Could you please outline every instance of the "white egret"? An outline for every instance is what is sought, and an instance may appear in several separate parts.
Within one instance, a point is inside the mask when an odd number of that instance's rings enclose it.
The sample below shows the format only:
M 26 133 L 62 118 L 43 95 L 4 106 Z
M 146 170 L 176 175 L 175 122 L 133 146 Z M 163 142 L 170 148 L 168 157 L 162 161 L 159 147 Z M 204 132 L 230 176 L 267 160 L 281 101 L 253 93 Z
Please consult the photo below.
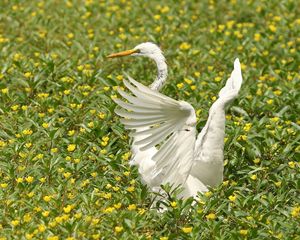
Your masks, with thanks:
M 124 109 L 116 109 L 115 113 L 122 117 L 121 121 L 125 126 L 126 129 L 130 129 L 133 139 L 131 164 L 136 165 L 143 180 L 153 191 L 158 191 L 161 185 L 168 183 L 174 187 L 181 185 L 183 189 L 181 197 L 196 197 L 198 192 L 204 192 L 208 190 L 208 186 L 213 187 L 223 182 L 223 158 L 225 127 L 225 106 L 236 98 L 240 89 L 242 82 L 242 77 L 239 59 L 235 59 L 234 64 L 234 69 L 231 74 L 225 85 L 219 92 L 219 97 L 212 105 L 209 111 L 208 119 L 201 132 L 197 136 L 196 125 L 196 116 L 194 108 L 188 103 L 184 101 L 177 101 L 158 92 L 164 84 L 167 76 L 167 64 L 160 48 L 156 45 L 148 42 L 137 45 L 134 49 L 113 54 L 107 56 L 111 58 L 125 56 L 145 56 L 154 60 L 157 66 L 158 71 L 156 80 L 148 87 L 140 83 L 129 77 L 128 81 L 124 79 L 124 85 L 132 94 L 119 90 L 120 95 L 127 100 L 126 102 L 115 98 L 115 102 Z

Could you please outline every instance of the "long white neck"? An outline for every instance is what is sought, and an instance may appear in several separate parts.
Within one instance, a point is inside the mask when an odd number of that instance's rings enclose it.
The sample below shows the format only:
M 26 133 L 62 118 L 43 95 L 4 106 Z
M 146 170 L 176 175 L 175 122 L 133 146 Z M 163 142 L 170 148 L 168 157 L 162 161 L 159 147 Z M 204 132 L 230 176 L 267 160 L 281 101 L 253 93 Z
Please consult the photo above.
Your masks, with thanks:
M 154 60 L 157 66 L 157 76 L 155 80 L 149 87 L 153 90 L 159 91 L 163 86 L 166 80 L 168 72 L 167 69 L 167 65 L 164 56 L 161 54 L 163 53 L 157 53 L 153 55 L 150 58 Z

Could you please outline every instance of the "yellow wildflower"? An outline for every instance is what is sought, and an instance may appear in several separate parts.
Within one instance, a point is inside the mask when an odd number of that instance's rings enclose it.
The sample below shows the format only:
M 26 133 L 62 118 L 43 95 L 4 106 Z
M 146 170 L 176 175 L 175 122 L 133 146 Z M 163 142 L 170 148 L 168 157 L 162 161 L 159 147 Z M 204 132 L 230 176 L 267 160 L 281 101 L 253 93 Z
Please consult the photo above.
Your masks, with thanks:
M 136 210 L 136 205 L 134 204 L 132 204 L 128 206 L 127 209 L 131 211 L 132 210 Z
M 255 174 L 254 174 L 249 177 L 253 180 L 256 180 L 257 179 L 257 175 Z
M 43 199 L 46 203 L 47 202 L 51 201 L 52 197 L 47 195 L 43 197 Z
M 29 176 L 25 178 L 26 182 L 31 183 L 33 182 L 34 178 L 31 176 Z
M 63 208 L 63 211 L 66 213 L 70 213 L 72 209 L 72 206 L 71 205 L 67 205 L 67 206 Z
M 206 219 L 209 220 L 215 220 L 216 219 L 216 215 L 213 213 L 209 213 L 211 214 L 206 215 Z
M 183 227 L 182 230 L 184 233 L 191 233 L 193 228 L 191 227 Z
M 116 226 L 115 228 L 115 232 L 118 233 L 119 233 L 123 231 L 123 227 L 121 226 Z
M 185 42 L 184 42 L 180 44 L 179 48 L 182 50 L 187 50 L 191 48 L 191 45 L 189 43 Z
M 20 221 L 18 220 L 12 220 L 11 223 L 14 227 L 18 226 L 20 223 Z
M 236 196 L 234 195 L 230 195 L 229 198 L 230 201 L 233 202 L 236 200 Z
M 76 145 L 74 144 L 69 144 L 67 148 L 67 149 L 69 152 L 73 152 L 76 148 Z
M 293 218 L 296 218 L 300 216 L 300 207 L 295 207 L 293 208 L 292 209 L 291 214 Z
M 248 230 L 242 229 L 238 232 L 242 235 L 245 236 L 248 234 Z

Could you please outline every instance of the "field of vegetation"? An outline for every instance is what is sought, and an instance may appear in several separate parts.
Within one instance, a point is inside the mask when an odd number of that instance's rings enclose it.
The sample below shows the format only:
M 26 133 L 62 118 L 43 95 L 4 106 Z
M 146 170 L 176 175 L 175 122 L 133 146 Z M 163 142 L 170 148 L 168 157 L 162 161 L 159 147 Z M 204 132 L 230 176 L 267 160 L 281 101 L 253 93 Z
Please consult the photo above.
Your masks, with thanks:
M 0 5 L 0 240 L 19 239 L 63 240 L 84 239 L 300 239 L 300 78 L 300 3 L 295 0 L 258 1 L 254 0 L 204 1 L 80 0 L 18 1 L 1 0 Z M 191 206 L 192 199 L 185 201 L 176 199 L 172 193 L 167 201 L 167 211 L 160 213 L 151 208 L 151 194 L 141 182 L 136 168 L 129 166 L 130 152 L 130 140 L 114 111 L 115 103 L 111 100 L 117 96 L 116 88 L 123 85 L 124 71 L 143 84 L 150 84 L 156 76 L 155 64 L 148 59 L 138 58 L 106 59 L 107 55 L 113 52 L 129 49 L 146 40 L 158 43 L 164 51 L 169 67 L 168 81 L 162 92 L 170 97 L 190 102 L 197 111 L 198 122 L 197 129 L 201 130 L 207 118 L 209 108 L 231 72 L 236 56 L 241 60 L 244 81 L 239 97 L 231 105 L 227 112 L 225 147 L 225 178 L 222 185 L 205 193 L 195 205 Z

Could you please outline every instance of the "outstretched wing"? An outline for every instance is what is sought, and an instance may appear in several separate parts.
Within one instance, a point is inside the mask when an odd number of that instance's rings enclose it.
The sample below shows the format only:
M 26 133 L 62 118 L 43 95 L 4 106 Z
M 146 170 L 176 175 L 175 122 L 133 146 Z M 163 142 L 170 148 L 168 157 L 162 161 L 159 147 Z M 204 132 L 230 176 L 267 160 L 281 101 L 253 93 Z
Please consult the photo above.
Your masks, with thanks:
M 206 185 L 214 186 L 220 183 L 223 178 L 223 152 L 224 146 L 225 124 L 225 106 L 237 97 L 242 83 L 242 77 L 239 59 L 234 60 L 234 69 L 231 74 L 224 87 L 219 91 L 219 97 L 215 103 L 210 107 L 208 119 L 204 127 L 197 137 L 195 148 L 195 159 L 191 174 L 197 178 Z
M 155 181 L 158 186 L 165 183 L 169 183 L 176 186 L 184 183 L 188 175 L 192 165 L 196 130 L 195 129 L 196 118 L 194 109 L 191 105 L 183 101 L 177 101 L 155 91 L 139 83 L 131 78 L 129 78 L 129 82 L 124 79 L 124 84 L 128 90 L 133 94 L 131 95 L 119 89 L 120 95 L 128 101 L 126 102 L 116 98 L 115 101 L 122 109 L 115 109 L 115 113 L 122 117 L 121 121 L 125 126 L 125 128 L 132 130 L 130 135 L 135 139 L 134 144 L 138 147 L 141 152 L 157 146 L 158 150 L 151 159 L 155 162 L 155 166 L 151 174 L 151 178 Z
M 238 58 L 236 58 L 234 62 L 234 69 L 231 74 L 230 78 L 228 79 L 224 87 L 220 90 L 219 94 L 219 98 L 224 98 L 228 99 L 228 101 L 232 100 L 236 97 L 237 97 L 239 91 L 241 87 L 242 81 L 242 75 L 241 70 L 240 63 Z

